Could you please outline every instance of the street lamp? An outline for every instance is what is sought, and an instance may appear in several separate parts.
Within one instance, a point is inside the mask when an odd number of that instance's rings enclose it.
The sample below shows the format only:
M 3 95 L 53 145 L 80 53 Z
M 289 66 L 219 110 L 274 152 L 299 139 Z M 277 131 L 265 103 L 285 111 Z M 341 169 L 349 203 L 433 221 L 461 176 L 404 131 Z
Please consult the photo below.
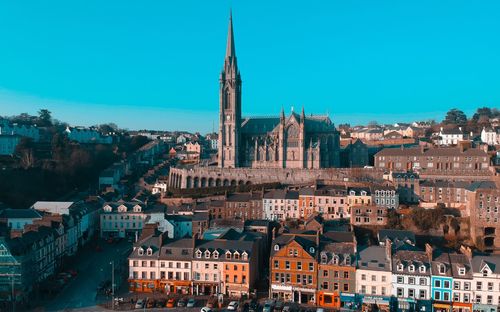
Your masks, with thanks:
M 115 286 L 114 275 L 114 261 L 111 261 L 110 263 L 112 267 L 112 283 L 111 287 L 112 293 L 112 310 L 114 310 L 114 296 L 115 294 L 114 290 Z

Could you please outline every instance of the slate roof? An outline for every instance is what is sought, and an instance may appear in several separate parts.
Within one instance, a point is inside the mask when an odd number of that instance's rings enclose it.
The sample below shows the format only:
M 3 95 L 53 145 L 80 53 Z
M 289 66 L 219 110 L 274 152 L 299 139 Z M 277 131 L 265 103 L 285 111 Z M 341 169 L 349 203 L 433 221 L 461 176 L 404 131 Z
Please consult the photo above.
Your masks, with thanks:
M 6 208 L 8 209 L 1 210 L 0 213 L 0 218 L 13 219 L 29 219 L 42 218 L 42 216 L 37 210 L 33 209 L 18 209 Z
M 317 253 L 316 236 L 307 236 L 292 234 L 284 234 L 277 237 L 272 243 L 271 256 L 274 256 L 280 250 L 285 246 L 289 245 L 293 240 L 300 245 L 303 249 L 313 257 L 315 257 Z M 312 246 L 314 249 L 314 253 L 310 253 Z M 276 250 L 275 247 L 277 245 L 279 246 L 279 250 Z
M 498 255 L 480 255 L 476 256 L 473 256 L 472 260 L 472 264 L 473 272 L 476 273 L 480 273 L 484 265 L 487 264 L 492 271 L 496 274 L 500 274 L 500 256 Z
M 170 242 L 162 246 L 159 252 L 159 258 L 161 259 L 190 261 L 193 256 L 193 239 L 189 238 L 185 238 Z
M 431 264 L 427 255 L 425 252 L 421 251 L 399 250 L 392 256 L 393 264 L 392 269 L 393 273 L 402 274 L 407 274 L 424 276 L 424 275 L 428 276 L 431 274 L 430 267 L 431 269 Z M 403 263 L 403 270 L 401 271 L 398 270 L 398 265 Z M 419 268 L 422 266 L 426 267 L 425 268 L 425 272 L 420 272 Z M 414 265 L 414 270 L 413 272 L 409 270 L 410 265 Z
M 295 199 L 293 200 L 299 199 L 299 193 L 298 191 L 288 190 L 275 189 L 265 193 L 263 198 L 266 199 Z
M 386 248 L 379 246 L 370 246 L 359 251 L 357 265 L 358 269 L 374 270 L 379 271 L 386 271 L 391 272 L 391 265 L 390 260 L 387 259 L 386 254 Z
M 449 254 L 447 253 L 442 253 L 442 254 L 432 261 L 432 275 L 439 276 L 446 276 L 451 277 L 452 275 L 452 267 L 450 261 Z M 444 274 L 440 273 L 439 268 L 439 267 L 444 265 L 445 267 L 445 272 Z
M 416 156 L 440 157 L 441 156 L 469 156 L 488 157 L 487 153 L 481 149 L 475 148 L 469 148 L 463 151 L 463 153 L 459 147 L 445 147 L 431 148 L 423 150 L 419 147 L 412 147 L 408 148 L 385 148 L 376 154 L 375 157 L 382 156 L 399 156 L 403 157 Z
M 497 189 L 497 186 L 494 181 L 474 181 L 476 182 L 472 182 L 467 188 L 467 190 L 471 191 L 475 191 L 479 189 Z
M 371 191 L 369 187 L 349 187 L 348 189 L 348 193 L 350 196 L 350 192 L 354 190 L 355 196 L 361 196 L 361 192 L 363 191 L 366 192 L 366 196 L 367 196 L 371 195 Z
M 416 243 L 415 234 L 411 231 L 404 230 L 386 229 L 380 229 L 378 235 L 379 242 L 383 242 L 387 240 L 388 238 L 391 242 L 400 241 L 407 243 L 408 242 L 413 245 Z
M 464 278 L 471 279 L 472 277 L 472 266 L 470 260 L 466 255 L 462 254 L 449 254 L 452 270 L 452 274 L 454 278 Z M 459 268 L 465 268 L 465 275 L 460 275 L 459 272 Z

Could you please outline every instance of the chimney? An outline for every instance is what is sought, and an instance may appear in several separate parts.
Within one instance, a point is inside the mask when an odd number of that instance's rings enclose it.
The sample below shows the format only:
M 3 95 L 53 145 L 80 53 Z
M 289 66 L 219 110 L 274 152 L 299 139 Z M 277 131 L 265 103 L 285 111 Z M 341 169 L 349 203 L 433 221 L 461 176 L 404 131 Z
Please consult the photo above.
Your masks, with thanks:
M 429 259 L 429 261 L 432 261 L 433 259 L 433 249 L 431 245 L 427 243 L 425 245 L 425 252 L 427 255 Z
M 466 256 L 470 261 L 472 257 L 472 252 L 471 248 L 463 245 L 461 245 L 460 250 L 460 252 Z
M 321 236 L 320 230 L 317 230 L 316 233 L 316 244 L 317 248 L 319 248 L 320 242 L 320 234 Z
M 273 227 L 272 230 L 272 240 L 274 241 L 276 238 L 276 227 Z
M 196 246 L 196 243 L 199 236 L 199 234 L 198 233 L 194 233 L 194 234 L 192 238 L 192 245 L 193 251 Z
M 385 244 L 386 259 L 389 261 L 390 261 L 392 253 L 392 241 L 390 239 L 386 239 Z

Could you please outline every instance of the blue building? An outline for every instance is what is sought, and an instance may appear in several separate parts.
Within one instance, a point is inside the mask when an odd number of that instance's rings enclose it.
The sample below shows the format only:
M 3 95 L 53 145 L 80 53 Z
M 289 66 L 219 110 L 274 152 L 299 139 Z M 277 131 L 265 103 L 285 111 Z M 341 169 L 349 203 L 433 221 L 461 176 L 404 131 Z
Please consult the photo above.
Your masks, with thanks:
M 432 264 L 431 285 L 431 292 L 432 300 L 434 301 L 433 306 L 433 311 L 438 312 L 452 312 L 452 290 L 453 280 L 452 269 L 449 254 L 447 253 L 442 253 L 435 258 L 431 263 Z

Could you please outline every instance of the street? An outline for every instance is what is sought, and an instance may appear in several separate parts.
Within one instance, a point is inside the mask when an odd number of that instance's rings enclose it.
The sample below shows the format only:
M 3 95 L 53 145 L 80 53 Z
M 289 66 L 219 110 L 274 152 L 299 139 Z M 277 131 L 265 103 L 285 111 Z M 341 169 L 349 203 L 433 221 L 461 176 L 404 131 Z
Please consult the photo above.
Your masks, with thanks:
M 114 261 L 116 271 L 127 257 L 132 244 L 124 240 L 118 243 L 108 243 L 99 239 L 98 244 L 102 247 L 102 251 L 97 251 L 92 243 L 78 254 L 77 262 L 73 264 L 73 268 L 79 273 L 76 277 L 69 281 L 67 285 L 53 298 L 42 304 L 43 308 L 48 311 L 57 311 L 67 309 L 95 307 L 98 303 L 105 301 L 107 297 L 96 297 L 98 284 L 106 280 L 111 280 L 111 261 Z M 118 276 L 115 274 L 116 281 L 118 281 Z

